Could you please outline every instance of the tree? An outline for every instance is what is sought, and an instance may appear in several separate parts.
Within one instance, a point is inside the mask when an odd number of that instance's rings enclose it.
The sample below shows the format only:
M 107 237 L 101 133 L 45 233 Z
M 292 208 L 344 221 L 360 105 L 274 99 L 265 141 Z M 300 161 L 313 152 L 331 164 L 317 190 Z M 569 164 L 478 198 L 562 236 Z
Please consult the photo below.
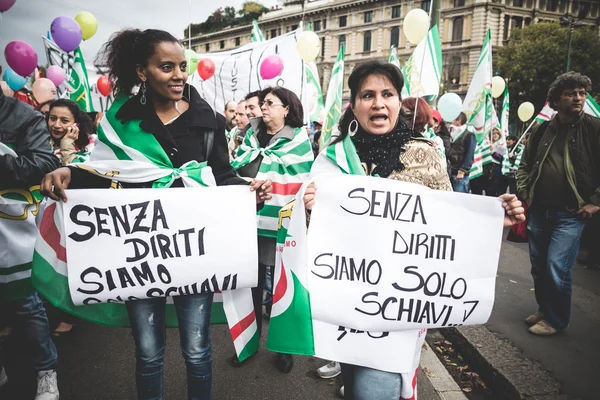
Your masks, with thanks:
M 269 11 L 269 9 L 261 4 L 253 1 L 247 1 L 242 5 L 242 9 L 237 12 L 241 17 L 241 19 L 247 23 L 250 23 L 253 19 L 257 19 L 263 14 Z
M 259 3 L 252 1 L 246 1 L 243 5 L 241 10 L 237 12 L 240 16 L 236 18 L 236 11 L 234 7 L 217 8 L 204 22 L 197 24 L 191 24 L 191 33 L 192 37 L 206 33 L 215 32 L 226 28 L 232 26 L 242 25 L 251 23 L 253 19 L 257 19 L 263 14 L 270 10 Z M 187 39 L 189 35 L 189 24 L 184 31 L 184 37 Z
M 531 101 L 539 112 L 546 100 L 547 92 L 550 85 L 556 77 L 565 72 L 568 46 L 568 28 L 562 27 L 555 23 L 537 23 L 512 32 L 508 45 L 498 49 L 495 69 L 508 83 L 511 99 L 511 116 L 516 116 L 516 110 L 522 101 Z M 596 86 L 600 85 L 600 65 L 597 61 L 600 57 L 600 42 L 596 27 L 581 27 L 574 30 L 571 51 L 571 69 L 588 76 Z

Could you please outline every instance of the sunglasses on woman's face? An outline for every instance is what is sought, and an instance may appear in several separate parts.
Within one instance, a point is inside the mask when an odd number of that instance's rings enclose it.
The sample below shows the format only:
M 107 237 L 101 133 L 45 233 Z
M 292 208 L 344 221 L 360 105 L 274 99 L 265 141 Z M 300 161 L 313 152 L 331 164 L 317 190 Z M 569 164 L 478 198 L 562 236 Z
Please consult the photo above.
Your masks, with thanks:
M 269 108 L 270 107 L 277 105 L 285 106 L 283 103 L 279 102 L 275 102 L 271 100 L 264 100 L 266 101 L 262 101 L 259 103 L 261 107 L 266 104 Z

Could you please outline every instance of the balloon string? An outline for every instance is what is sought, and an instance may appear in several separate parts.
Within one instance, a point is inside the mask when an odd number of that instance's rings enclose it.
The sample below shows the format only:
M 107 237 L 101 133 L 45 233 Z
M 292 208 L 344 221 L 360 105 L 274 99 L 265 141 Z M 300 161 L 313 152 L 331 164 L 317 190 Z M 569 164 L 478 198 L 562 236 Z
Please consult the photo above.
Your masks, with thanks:
M 425 56 L 427 52 L 428 41 L 429 29 L 425 38 L 426 42 L 425 43 L 425 48 L 423 52 L 420 69 L 419 76 L 419 91 L 422 87 L 421 81 L 422 83 L 422 76 Z M 414 130 L 416 122 L 418 107 L 418 100 L 420 96 L 417 90 L 414 113 L 412 126 Z M 433 9 L 433 5 L 430 1 L 429 6 L 429 11 L 428 13 L 429 21 L 431 21 L 432 9 Z M 416 45 L 415 50 L 418 45 Z

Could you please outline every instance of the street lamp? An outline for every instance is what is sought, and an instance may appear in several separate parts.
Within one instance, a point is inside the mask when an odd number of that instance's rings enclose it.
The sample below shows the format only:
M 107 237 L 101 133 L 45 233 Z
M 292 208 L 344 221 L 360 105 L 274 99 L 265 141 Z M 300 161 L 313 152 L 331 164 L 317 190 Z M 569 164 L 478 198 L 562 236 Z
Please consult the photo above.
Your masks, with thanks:
M 565 27 L 569 26 L 568 46 L 568 50 L 566 68 L 566 72 L 570 72 L 571 61 L 571 57 L 572 37 L 574 29 L 583 25 L 580 21 L 585 18 L 588 14 L 590 10 L 590 3 L 586 2 L 580 2 L 577 16 L 572 16 L 567 13 L 563 16 L 560 17 L 559 22 L 561 26 Z

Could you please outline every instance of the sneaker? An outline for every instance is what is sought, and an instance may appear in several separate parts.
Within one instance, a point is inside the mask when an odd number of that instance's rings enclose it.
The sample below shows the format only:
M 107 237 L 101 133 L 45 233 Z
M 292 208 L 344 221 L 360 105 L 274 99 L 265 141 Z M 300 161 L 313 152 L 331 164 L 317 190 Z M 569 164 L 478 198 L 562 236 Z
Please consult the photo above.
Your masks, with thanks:
M 330 379 L 336 377 L 341 374 L 341 368 L 339 363 L 334 361 L 333 361 L 317 369 L 317 373 L 321 378 L 326 379 Z
M 37 384 L 37 394 L 34 400 L 59 400 L 59 394 L 56 371 L 52 370 L 53 371 L 44 371 L 38 373 Z
M 0 371 L 0 387 L 4 386 L 8 381 L 8 377 L 5 371 L 4 367 L 2 367 L 2 369 Z
M 539 322 L 543 320 L 543 314 L 541 311 L 537 311 L 537 312 L 531 315 L 525 319 L 525 323 L 529 326 L 533 326 Z
M 558 331 L 551 326 L 545 321 L 543 320 L 529 328 L 529 332 L 535 335 L 542 336 L 551 336 L 557 333 L 557 332 Z
M 343 399 L 344 397 L 344 386 L 342 386 L 339 390 L 339 394 Z

